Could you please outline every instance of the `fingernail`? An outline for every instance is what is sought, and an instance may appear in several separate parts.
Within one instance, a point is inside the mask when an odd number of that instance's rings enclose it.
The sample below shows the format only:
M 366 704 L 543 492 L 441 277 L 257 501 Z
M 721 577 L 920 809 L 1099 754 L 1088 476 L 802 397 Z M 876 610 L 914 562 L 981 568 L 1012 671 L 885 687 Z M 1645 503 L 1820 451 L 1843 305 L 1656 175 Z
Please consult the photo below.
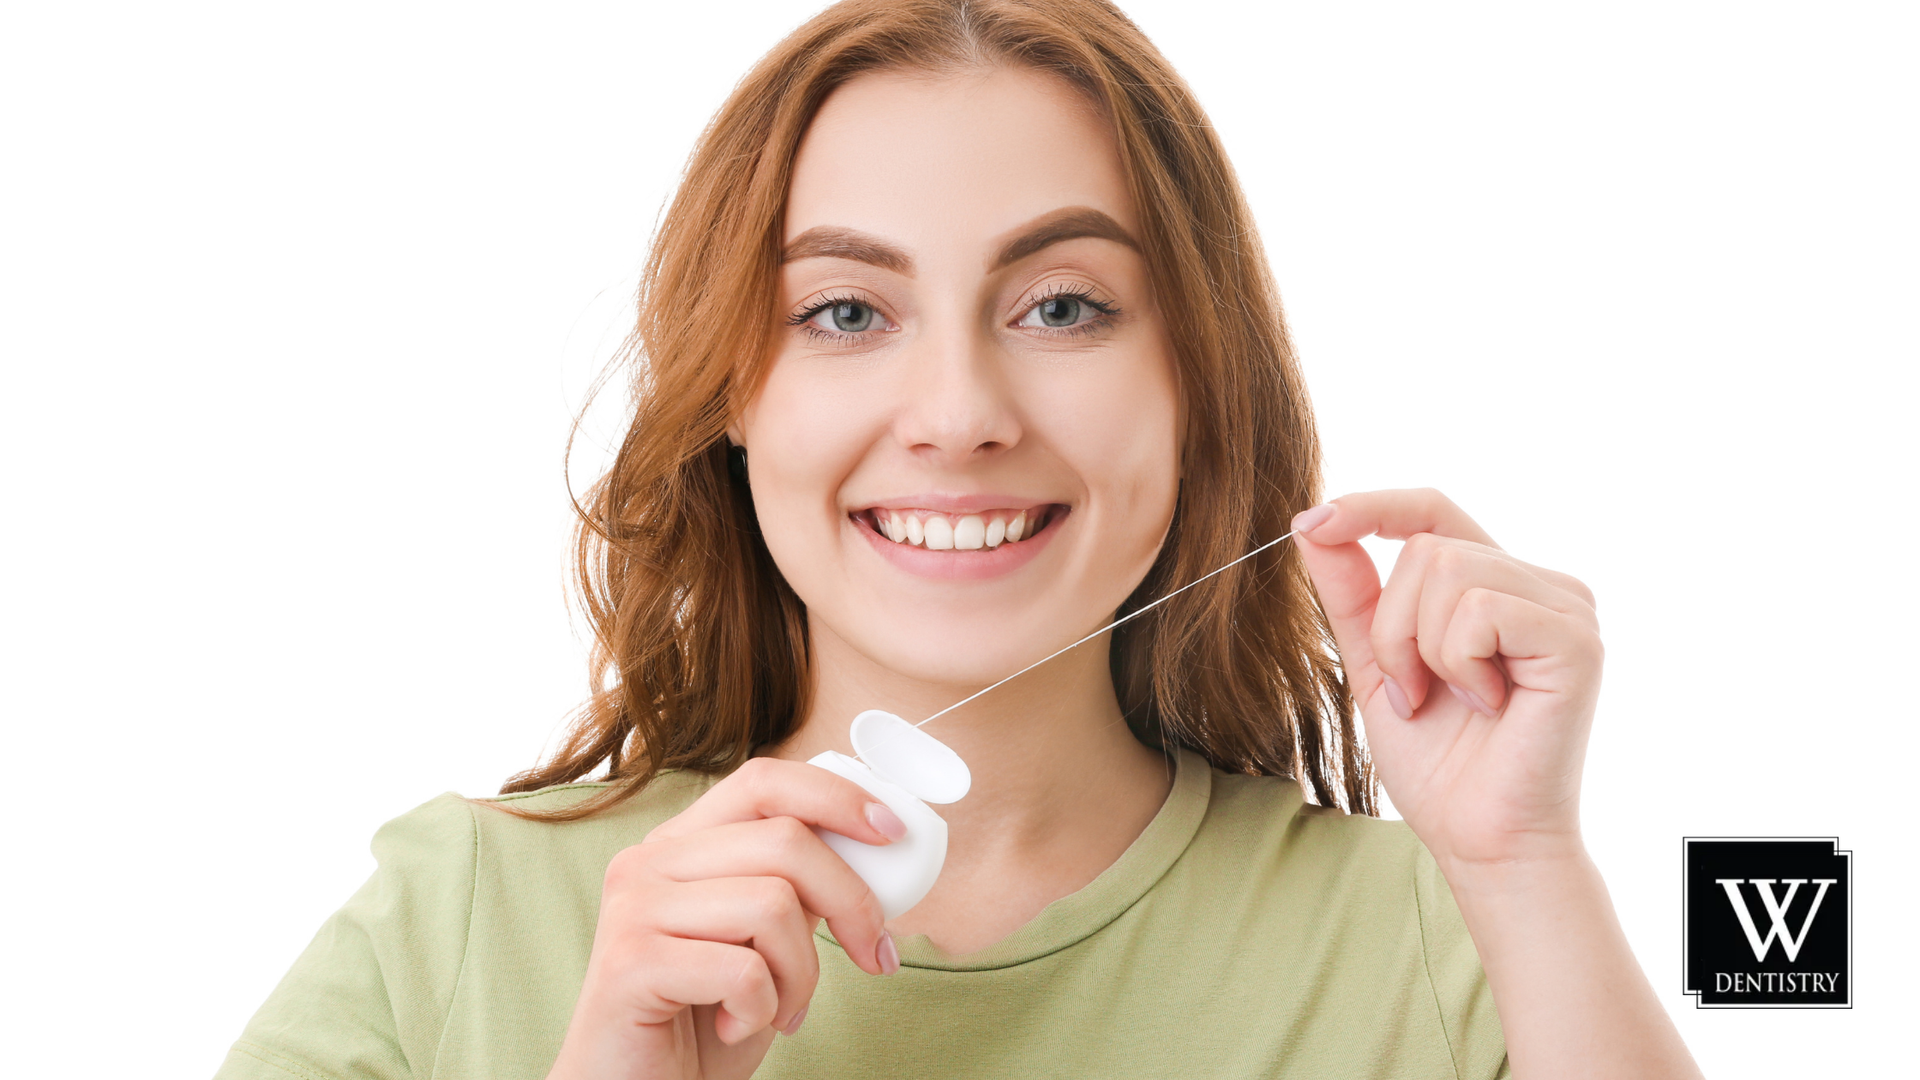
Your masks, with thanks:
M 1397 717 L 1403 720 L 1411 719 L 1413 712 L 1408 699 L 1404 692 L 1392 677 L 1384 677 L 1383 687 L 1391 709 Z
M 891 975 L 899 969 L 900 963 L 896 945 L 890 935 L 883 931 L 880 941 L 876 950 L 876 959 L 883 974 Z
M 865 815 L 870 824 L 879 832 L 890 840 L 901 840 L 907 833 L 907 828 L 903 821 L 889 808 L 881 803 L 874 802 L 867 805 Z
M 1297 533 L 1307 533 L 1324 523 L 1333 516 L 1336 508 L 1333 504 L 1327 503 L 1311 508 L 1296 515 L 1292 522 L 1292 530 Z
M 809 1006 L 805 1006 L 798 1012 L 794 1016 L 782 1030 L 782 1034 L 786 1036 L 792 1036 L 799 1030 L 807 1014 Z
M 1467 708 L 1490 718 L 1497 714 L 1481 699 L 1477 695 L 1470 691 L 1452 684 L 1448 684 L 1457 699 Z

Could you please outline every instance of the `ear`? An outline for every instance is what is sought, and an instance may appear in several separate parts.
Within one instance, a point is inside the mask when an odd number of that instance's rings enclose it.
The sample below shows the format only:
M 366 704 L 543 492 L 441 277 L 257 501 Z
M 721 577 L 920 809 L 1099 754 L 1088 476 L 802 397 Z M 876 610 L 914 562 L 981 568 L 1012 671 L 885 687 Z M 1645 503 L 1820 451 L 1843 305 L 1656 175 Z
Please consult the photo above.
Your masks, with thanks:
M 744 446 L 744 437 L 737 419 L 726 427 L 725 436 L 730 446 Z

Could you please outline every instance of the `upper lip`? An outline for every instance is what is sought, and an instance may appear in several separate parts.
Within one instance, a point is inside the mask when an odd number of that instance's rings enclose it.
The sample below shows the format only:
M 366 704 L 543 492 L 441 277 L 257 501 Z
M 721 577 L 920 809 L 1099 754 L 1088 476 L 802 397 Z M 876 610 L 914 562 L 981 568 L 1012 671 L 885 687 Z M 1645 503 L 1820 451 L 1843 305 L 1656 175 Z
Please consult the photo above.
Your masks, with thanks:
M 860 504 L 854 512 L 873 510 L 922 510 L 951 515 L 962 515 L 997 510 L 1022 511 L 1053 504 L 1057 500 L 1000 493 L 989 493 L 966 495 L 923 493 L 892 498 Z

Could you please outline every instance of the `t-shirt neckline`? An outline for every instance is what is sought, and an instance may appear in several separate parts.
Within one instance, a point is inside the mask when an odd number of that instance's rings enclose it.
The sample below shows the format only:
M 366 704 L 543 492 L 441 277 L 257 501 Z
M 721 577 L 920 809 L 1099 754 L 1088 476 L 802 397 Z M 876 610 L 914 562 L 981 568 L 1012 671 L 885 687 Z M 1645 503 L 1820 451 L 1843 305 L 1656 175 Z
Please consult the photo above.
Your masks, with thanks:
M 1211 797 L 1211 766 L 1191 749 L 1179 748 L 1173 785 L 1160 810 L 1119 858 L 1085 887 L 1048 905 L 1036 917 L 1001 941 L 975 952 L 953 957 L 938 948 L 923 934 L 896 939 L 902 966 L 949 971 L 978 971 L 1004 968 L 1030 962 L 1078 943 L 1109 925 L 1155 886 L 1181 857 L 1198 831 Z M 826 940 L 834 940 L 823 921 L 815 933 Z

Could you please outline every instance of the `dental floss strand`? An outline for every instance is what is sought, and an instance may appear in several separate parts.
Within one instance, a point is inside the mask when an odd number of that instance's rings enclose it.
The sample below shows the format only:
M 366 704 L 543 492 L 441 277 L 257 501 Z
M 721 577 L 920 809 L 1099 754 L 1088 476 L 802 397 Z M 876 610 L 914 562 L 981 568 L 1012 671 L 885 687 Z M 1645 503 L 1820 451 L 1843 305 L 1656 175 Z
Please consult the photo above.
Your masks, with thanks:
M 1294 536 L 1296 532 L 1291 532 L 1259 546 L 1230 562 L 1066 646 L 989 686 L 913 725 L 916 729 L 974 700 L 1049 661 L 1141 615 L 1185 591 Z

